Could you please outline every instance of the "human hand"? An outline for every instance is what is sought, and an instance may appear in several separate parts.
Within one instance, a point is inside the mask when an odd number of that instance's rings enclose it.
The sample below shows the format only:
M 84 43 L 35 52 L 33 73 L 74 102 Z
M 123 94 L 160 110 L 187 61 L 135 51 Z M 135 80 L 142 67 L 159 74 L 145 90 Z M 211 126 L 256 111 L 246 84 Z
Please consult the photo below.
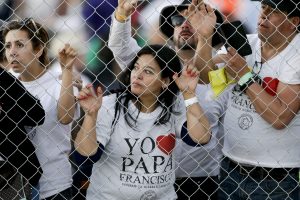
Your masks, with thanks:
M 246 62 L 245 58 L 244 58 L 238 54 L 237 50 L 231 47 L 230 47 L 226 50 L 229 52 L 225 55 L 223 55 L 223 59 L 225 60 L 226 64 L 226 70 L 231 76 L 237 80 L 238 80 L 245 74 L 249 72 L 249 69 Z
M 83 82 L 80 76 L 79 78 L 75 77 L 74 79 L 73 77 L 73 86 L 77 88 L 79 91 L 82 90 Z
M 137 7 L 138 0 L 118 0 L 118 7 L 116 9 L 116 13 L 117 11 L 119 15 L 124 16 L 127 18 L 134 12 L 136 7 Z
M 196 31 L 197 35 L 206 39 L 212 37 L 216 23 L 217 18 L 215 14 L 214 10 L 211 6 L 206 4 L 201 0 L 192 0 L 192 2 L 189 6 L 187 10 L 185 10 L 184 14 L 188 19 L 191 25 Z
M 174 79 L 176 84 L 181 92 L 182 92 L 184 96 L 186 95 L 190 96 L 194 96 L 195 94 L 195 90 L 198 83 L 199 76 L 200 72 L 197 69 L 197 68 L 190 64 L 191 65 L 185 65 L 182 70 L 182 72 L 180 76 L 176 73 L 173 75 L 173 79 Z
M 95 92 L 92 85 L 93 84 L 89 84 L 80 91 L 77 97 L 77 98 L 82 109 L 83 109 L 86 114 L 90 115 L 97 114 L 97 113 L 100 108 L 102 104 L 103 93 L 100 87 L 98 87 L 96 93 Z
M 77 51 L 70 46 L 71 45 L 67 43 L 60 51 L 59 49 L 58 56 L 59 60 L 62 70 L 67 69 L 72 69 L 74 63 L 77 56 Z

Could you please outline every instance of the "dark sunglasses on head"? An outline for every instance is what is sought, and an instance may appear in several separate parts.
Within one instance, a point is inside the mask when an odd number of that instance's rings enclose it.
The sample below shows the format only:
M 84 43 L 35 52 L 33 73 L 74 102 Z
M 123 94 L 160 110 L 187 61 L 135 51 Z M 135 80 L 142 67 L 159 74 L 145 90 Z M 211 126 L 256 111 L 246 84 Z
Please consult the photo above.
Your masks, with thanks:
M 176 26 L 180 26 L 187 20 L 184 16 L 180 15 L 175 15 L 171 17 L 171 22 L 174 27 Z

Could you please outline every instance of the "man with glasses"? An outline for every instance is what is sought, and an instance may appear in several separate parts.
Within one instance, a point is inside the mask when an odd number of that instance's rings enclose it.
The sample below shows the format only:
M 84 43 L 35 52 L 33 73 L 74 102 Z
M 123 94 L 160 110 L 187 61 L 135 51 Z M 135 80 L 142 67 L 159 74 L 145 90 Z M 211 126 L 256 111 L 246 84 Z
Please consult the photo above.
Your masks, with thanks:
M 213 135 L 210 142 L 204 145 L 191 147 L 178 140 L 175 149 L 177 157 L 175 158 L 178 165 L 176 172 L 177 179 L 175 187 L 177 191 L 178 199 L 217 199 L 219 164 L 218 162 L 221 156 L 220 152 L 221 146 L 222 129 L 221 120 L 216 119 L 212 116 L 208 116 L 213 123 L 212 131 Z M 189 1 L 185 1 L 180 5 L 174 5 L 165 7 L 160 14 L 160 29 L 167 38 L 166 45 L 168 43 L 173 44 L 174 48 L 181 59 L 184 65 L 191 64 L 194 60 L 194 56 L 198 46 L 198 34 L 189 21 L 187 12 L 188 8 L 193 9 L 198 12 L 195 8 L 202 4 L 202 1 L 193 0 L 191 5 Z M 141 48 L 131 36 L 131 21 L 130 16 L 134 11 L 137 5 L 127 0 L 119 0 L 119 4 L 112 18 L 112 23 L 108 45 L 112 51 L 121 69 L 125 69 L 132 59 Z M 213 103 L 212 103 L 210 86 L 202 83 L 208 83 L 207 72 L 212 69 L 203 68 L 201 74 L 197 88 L 197 96 L 204 110 L 209 111 Z M 214 46 L 218 46 L 221 42 L 218 37 L 213 37 L 212 41 Z M 221 14 L 216 11 L 217 19 L 219 23 L 223 22 Z M 222 106 L 226 103 L 220 103 Z

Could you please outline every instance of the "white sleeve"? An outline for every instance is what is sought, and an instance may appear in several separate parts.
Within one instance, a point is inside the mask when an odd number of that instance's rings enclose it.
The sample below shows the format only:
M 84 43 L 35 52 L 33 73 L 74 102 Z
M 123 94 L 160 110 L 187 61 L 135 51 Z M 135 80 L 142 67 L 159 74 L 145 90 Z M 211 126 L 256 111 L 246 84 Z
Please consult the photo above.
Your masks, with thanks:
M 97 141 L 105 147 L 108 142 L 109 142 L 112 131 L 112 122 L 114 118 L 114 109 L 116 98 L 115 100 L 115 95 L 111 95 L 103 97 L 103 102 L 98 114 L 97 118 L 96 127 Z
M 133 60 L 137 53 L 141 48 L 135 39 L 131 37 L 131 20 L 130 18 L 126 21 L 124 23 L 118 22 L 115 18 L 115 14 L 114 12 L 111 18 L 112 18 L 112 23 L 110 29 L 110 33 L 108 42 L 108 46 L 110 50 L 111 50 L 113 54 L 115 59 L 119 65 L 122 70 L 124 70 L 132 60 Z

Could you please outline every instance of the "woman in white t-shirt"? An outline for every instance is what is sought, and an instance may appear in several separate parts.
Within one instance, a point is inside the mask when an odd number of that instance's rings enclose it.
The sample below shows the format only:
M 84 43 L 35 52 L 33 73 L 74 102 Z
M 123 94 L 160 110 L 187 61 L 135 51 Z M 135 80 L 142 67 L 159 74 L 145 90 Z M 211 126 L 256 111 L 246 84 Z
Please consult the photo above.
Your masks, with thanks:
M 30 137 L 36 149 L 36 153 L 42 168 L 43 174 L 38 184 L 40 199 L 51 199 L 54 197 L 64 199 L 71 199 L 72 173 L 70 164 L 68 160 L 68 155 L 70 151 L 70 141 L 71 123 L 73 119 L 75 111 L 75 101 L 72 84 L 72 66 L 77 53 L 69 44 L 66 44 L 59 53 L 59 58 L 62 71 L 62 80 L 59 80 L 59 73 L 54 73 L 48 70 L 49 63 L 48 54 L 48 47 L 49 39 L 48 34 L 45 29 L 31 18 L 27 18 L 20 21 L 12 21 L 7 24 L 3 31 L 5 46 L 5 53 L 8 63 L 8 67 L 19 74 L 19 79 L 28 91 L 39 99 L 46 112 L 45 123 L 29 132 Z
M 94 95 L 91 85 L 83 89 L 78 96 L 79 102 L 85 113 L 84 121 L 75 141 L 75 146 L 79 154 L 92 158 L 103 153 L 100 160 L 94 164 L 89 188 L 87 194 L 87 199 L 162 199 L 166 200 L 177 198 L 173 185 L 175 181 L 175 164 L 173 153 L 175 146 L 175 138 L 181 138 L 187 143 L 192 145 L 209 142 L 211 136 L 209 123 L 198 103 L 195 93 L 199 73 L 194 66 L 185 66 L 181 73 L 181 64 L 175 52 L 166 46 L 152 45 L 141 49 L 134 60 L 124 73 L 123 80 L 124 90 L 102 98 L 100 87 Z M 186 107 L 177 104 L 176 100 L 179 91 L 181 91 Z M 178 100 L 183 99 L 179 96 Z

